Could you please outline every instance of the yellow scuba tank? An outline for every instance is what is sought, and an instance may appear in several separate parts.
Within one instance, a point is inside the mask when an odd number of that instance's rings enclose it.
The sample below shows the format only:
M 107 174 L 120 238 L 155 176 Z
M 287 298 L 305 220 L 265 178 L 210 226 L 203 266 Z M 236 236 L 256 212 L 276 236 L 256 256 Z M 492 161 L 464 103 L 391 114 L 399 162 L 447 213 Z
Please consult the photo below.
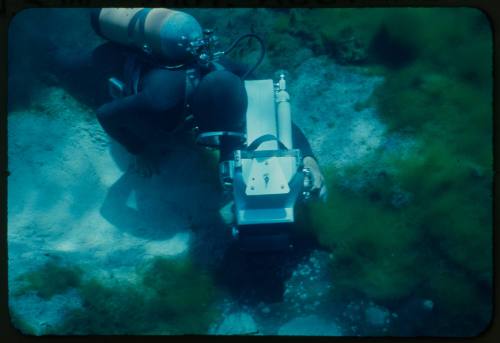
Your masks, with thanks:
M 183 64 L 193 57 L 186 49 L 190 41 L 198 39 L 203 35 L 201 27 L 194 17 L 184 12 L 161 8 L 102 8 L 91 11 L 91 22 L 96 33 L 109 41 L 140 49 L 167 64 Z

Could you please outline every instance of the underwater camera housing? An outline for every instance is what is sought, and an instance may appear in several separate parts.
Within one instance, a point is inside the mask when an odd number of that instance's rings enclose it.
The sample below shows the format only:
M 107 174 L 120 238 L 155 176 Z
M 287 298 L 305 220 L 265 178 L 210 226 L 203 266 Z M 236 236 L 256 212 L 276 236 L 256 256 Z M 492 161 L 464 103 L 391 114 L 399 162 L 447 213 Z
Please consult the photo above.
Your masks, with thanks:
M 271 79 L 263 80 L 245 80 L 245 87 L 248 98 L 248 104 L 246 112 L 246 141 L 243 148 L 233 152 L 233 159 L 221 163 L 219 171 L 223 187 L 232 194 L 234 220 L 232 232 L 234 238 L 239 240 L 244 250 L 279 250 L 289 247 L 289 224 L 295 221 L 294 208 L 298 201 L 310 198 L 310 190 L 313 182 L 311 172 L 303 167 L 301 150 L 293 148 L 291 112 L 289 101 L 290 97 L 286 89 L 285 75 L 281 73 L 279 82 L 275 83 Z M 198 135 L 199 144 L 214 146 L 214 142 L 222 136 L 234 134 L 230 132 L 208 132 Z

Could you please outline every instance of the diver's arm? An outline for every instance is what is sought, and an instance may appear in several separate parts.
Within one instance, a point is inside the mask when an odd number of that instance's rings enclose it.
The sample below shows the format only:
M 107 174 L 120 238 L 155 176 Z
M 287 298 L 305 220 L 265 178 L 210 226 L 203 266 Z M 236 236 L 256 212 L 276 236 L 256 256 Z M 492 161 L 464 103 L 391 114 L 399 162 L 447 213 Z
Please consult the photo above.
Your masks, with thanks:
M 292 139 L 294 143 L 294 148 L 301 150 L 301 151 L 303 158 L 308 157 L 308 156 L 316 160 L 316 158 L 313 153 L 310 145 L 307 139 L 302 131 L 296 124 L 292 122 Z
M 106 133 L 126 148 L 129 153 L 137 155 L 144 151 L 146 143 L 136 132 L 137 128 L 135 124 L 137 120 L 136 116 L 143 111 L 146 106 L 144 103 L 144 98 L 141 94 L 137 94 L 119 99 L 113 101 L 105 104 L 98 108 L 97 113 L 97 117 L 101 125 Z
M 162 70 L 152 70 L 145 75 L 139 93 L 114 100 L 101 106 L 97 111 L 97 118 L 106 132 L 114 139 L 124 146 L 131 154 L 138 155 L 144 153 L 148 145 L 148 140 L 161 128 L 166 129 L 175 125 L 182 117 L 184 91 L 185 87 L 185 74 L 181 72 Z
M 125 56 L 124 49 L 109 42 L 101 45 L 92 50 L 85 51 L 80 48 L 64 48 L 57 44 L 48 52 L 47 70 L 56 77 L 58 81 L 64 89 L 83 102 L 87 105 L 95 109 L 109 100 L 108 89 L 108 77 L 121 77 Z
M 313 153 L 310 145 L 307 139 L 301 129 L 296 125 L 292 121 L 292 136 L 294 144 L 294 147 L 301 150 L 303 158 L 303 163 L 304 167 L 309 169 L 313 176 L 313 186 L 311 190 L 313 192 L 318 192 L 319 196 L 322 200 L 326 200 L 326 189 L 324 185 L 324 178 L 317 160 Z

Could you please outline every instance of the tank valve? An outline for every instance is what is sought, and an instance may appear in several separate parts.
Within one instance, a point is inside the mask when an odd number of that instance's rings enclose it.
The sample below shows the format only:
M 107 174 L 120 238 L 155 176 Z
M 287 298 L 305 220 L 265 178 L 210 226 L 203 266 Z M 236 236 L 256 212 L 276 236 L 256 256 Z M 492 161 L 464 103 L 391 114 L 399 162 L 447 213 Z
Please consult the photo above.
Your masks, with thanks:
M 196 40 L 190 42 L 186 50 L 196 57 L 199 63 L 203 65 L 207 65 L 212 62 L 216 61 L 225 53 L 222 51 L 216 51 L 219 44 L 219 38 L 214 34 L 214 30 L 210 29 L 204 29 L 202 37 Z

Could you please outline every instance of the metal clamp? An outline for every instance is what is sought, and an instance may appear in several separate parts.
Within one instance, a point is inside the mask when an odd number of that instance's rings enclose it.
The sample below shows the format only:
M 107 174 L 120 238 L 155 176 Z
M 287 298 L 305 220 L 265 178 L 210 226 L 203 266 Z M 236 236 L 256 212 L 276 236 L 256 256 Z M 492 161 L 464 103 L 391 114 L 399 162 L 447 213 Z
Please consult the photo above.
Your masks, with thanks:
M 303 190 L 302 195 L 304 200 L 309 200 L 312 196 L 311 190 L 312 190 L 314 183 L 314 176 L 309 168 L 303 168 L 302 172 L 303 172 L 304 176 L 303 185 Z

